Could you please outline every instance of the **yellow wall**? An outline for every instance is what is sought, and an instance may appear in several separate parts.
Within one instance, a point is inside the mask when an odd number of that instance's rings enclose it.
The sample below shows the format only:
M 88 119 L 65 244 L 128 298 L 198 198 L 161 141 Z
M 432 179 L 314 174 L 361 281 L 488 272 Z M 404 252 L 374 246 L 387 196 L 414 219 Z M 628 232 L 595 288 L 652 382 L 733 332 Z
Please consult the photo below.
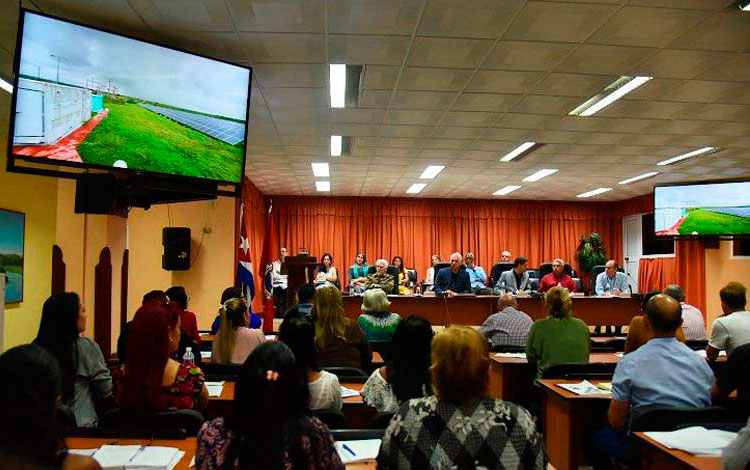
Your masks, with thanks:
M 750 287 L 750 258 L 734 258 L 732 254 L 732 241 L 721 241 L 718 249 L 705 249 L 706 284 L 706 316 L 709 329 L 716 318 L 722 315 L 719 297 L 719 290 L 730 281 L 737 281 L 743 283 L 746 287 Z
M 7 120 L 0 118 L 0 128 L 4 129 L 0 135 L 0 193 L 0 208 L 25 212 L 24 281 L 23 302 L 5 305 L 5 320 L 3 336 L 5 348 L 29 342 L 35 337 L 37 332 L 43 303 L 50 294 L 51 288 L 51 266 L 52 246 L 55 240 L 56 182 L 55 178 L 6 173 Z M 4 96 L 0 99 L 7 100 L 8 95 L 4 92 L 0 92 Z

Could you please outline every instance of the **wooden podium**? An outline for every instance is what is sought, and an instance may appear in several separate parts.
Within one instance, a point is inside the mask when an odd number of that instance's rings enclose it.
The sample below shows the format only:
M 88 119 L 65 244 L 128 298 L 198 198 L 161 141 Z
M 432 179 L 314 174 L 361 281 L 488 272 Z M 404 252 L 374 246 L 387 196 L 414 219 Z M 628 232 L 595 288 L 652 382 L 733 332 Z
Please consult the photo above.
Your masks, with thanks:
M 307 283 L 313 282 L 315 277 L 315 269 L 317 265 L 317 258 L 305 254 L 294 256 L 289 256 L 285 257 L 284 262 L 281 267 L 281 274 L 287 274 L 286 307 L 287 309 L 294 304 L 295 295 L 300 286 Z

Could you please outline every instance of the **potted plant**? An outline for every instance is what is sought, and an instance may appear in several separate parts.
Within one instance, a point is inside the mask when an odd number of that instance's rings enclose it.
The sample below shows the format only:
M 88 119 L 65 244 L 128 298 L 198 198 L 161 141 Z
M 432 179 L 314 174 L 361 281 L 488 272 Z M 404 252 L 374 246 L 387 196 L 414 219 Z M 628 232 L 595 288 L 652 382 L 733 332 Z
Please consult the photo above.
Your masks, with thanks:
M 585 235 L 581 237 L 576 253 L 579 269 L 582 274 L 582 281 L 585 286 L 588 286 L 591 274 L 595 266 L 603 265 L 607 262 L 606 253 L 602 241 L 598 233 L 592 232 L 587 238 Z

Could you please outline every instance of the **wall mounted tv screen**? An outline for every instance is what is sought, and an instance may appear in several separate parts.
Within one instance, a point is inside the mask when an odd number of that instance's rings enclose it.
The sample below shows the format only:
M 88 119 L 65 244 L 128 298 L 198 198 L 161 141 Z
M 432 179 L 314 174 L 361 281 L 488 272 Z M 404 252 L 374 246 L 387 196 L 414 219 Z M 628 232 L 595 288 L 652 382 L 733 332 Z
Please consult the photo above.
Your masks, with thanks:
M 741 182 L 729 182 L 658 186 L 654 188 L 655 230 L 657 236 L 693 236 L 712 235 L 717 236 L 750 235 L 750 180 Z
M 17 86 L 14 91 L 11 127 L 10 158 L 30 162 L 90 168 L 116 168 L 235 184 L 241 183 L 244 168 L 251 75 L 251 69 L 125 37 L 28 11 L 22 10 L 19 28 L 19 43 L 16 61 Z

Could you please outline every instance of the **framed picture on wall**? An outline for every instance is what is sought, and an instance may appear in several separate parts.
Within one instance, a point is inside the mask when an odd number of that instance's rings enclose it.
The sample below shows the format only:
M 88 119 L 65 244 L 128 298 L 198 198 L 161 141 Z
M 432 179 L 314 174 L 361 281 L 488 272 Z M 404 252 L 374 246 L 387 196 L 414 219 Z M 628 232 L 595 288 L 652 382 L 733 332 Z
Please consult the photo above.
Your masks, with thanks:
M 0 271 L 6 275 L 5 303 L 16 303 L 23 301 L 23 277 L 24 253 L 25 214 L 0 208 Z

